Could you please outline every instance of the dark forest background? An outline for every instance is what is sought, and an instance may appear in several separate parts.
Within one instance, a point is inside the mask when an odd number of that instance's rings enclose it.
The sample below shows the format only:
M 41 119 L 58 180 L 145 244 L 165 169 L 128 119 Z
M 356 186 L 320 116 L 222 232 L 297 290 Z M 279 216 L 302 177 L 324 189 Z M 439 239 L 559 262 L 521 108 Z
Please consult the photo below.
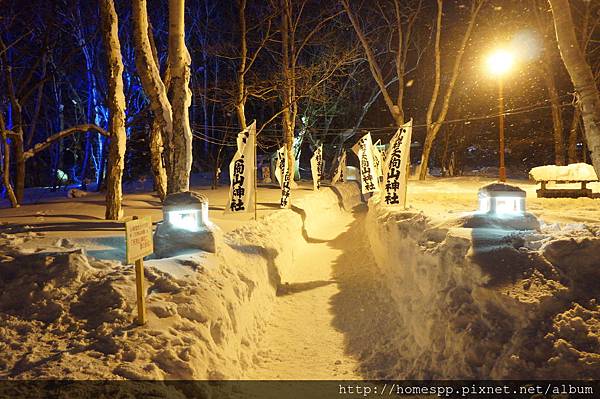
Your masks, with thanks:
M 446 120 L 434 144 L 430 165 L 432 173 L 455 175 L 497 164 L 497 82 L 484 71 L 484 58 L 497 44 L 514 43 L 525 46 L 526 52 L 505 82 L 507 137 L 507 164 L 511 175 L 523 174 L 533 166 L 556 162 L 548 79 L 549 72 L 557 89 L 563 126 L 565 150 L 573 143 L 573 125 L 577 152 L 566 155 L 571 162 L 586 160 L 585 145 L 574 109 L 573 87 L 559 55 L 547 2 L 536 0 L 486 1 L 478 16 L 475 29 L 467 47 Z M 98 6 L 95 0 L 0 0 L 0 109 L 9 130 L 15 123 L 22 123 L 26 151 L 53 134 L 76 124 L 93 123 L 107 130 L 107 70 L 100 28 Z M 376 141 L 388 142 L 396 127 L 379 93 L 353 27 L 337 1 L 297 1 L 298 39 L 309 37 L 298 59 L 298 114 L 295 133 L 301 140 L 301 167 L 307 167 L 312 148 L 322 141 L 326 160 L 331 160 L 342 147 L 350 148 L 364 131 L 370 131 Z M 234 0 L 186 0 L 186 42 L 192 58 L 192 104 L 189 114 L 194 135 L 194 172 L 211 172 L 225 166 L 232 155 L 239 126 L 235 113 L 236 72 L 239 64 L 239 39 L 238 2 Z M 257 56 L 247 76 L 248 96 L 245 113 L 249 121 L 256 118 L 259 129 L 259 155 L 270 154 L 283 144 L 281 119 L 277 116 L 282 104 L 278 88 L 281 84 L 281 40 L 278 34 L 278 5 L 264 0 L 249 0 L 246 9 L 249 53 Z M 60 184 L 102 185 L 108 149 L 106 138 L 92 131 L 63 138 L 27 161 L 26 186 L 56 186 Z M 414 118 L 413 162 L 417 162 L 425 133 L 425 113 L 431 96 L 434 70 L 433 38 L 436 2 L 424 0 L 403 2 L 408 14 L 418 8 L 406 61 L 403 109 L 406 119 Z M 152 116 L 136 70 L 129 1 L 117 0 L 124 71 L 128 143 L 124 181 L 151 179 L 148 142 Z M 392 3 L 381 0 L 351 2 L 376 53 L 387 82 L 395 73 L 393 42 L 397 34 L 390 19 Z M 589 62 L 598 77 L 600 69 L 599 1 L 573 0 L 572 7 Z M 442 83 L 447 77 L 464 26 L 469 1 L 445 1 L 441 43 Z M 165 1 L 148 0 L 148 11 L 162 68 L 166 63 L 168 9 Z M 15 121 L 7 84 L 12 84 L 22 107 L 21 121 Z M 323 20 L 327 21 L 315 35 L 309 35 Z

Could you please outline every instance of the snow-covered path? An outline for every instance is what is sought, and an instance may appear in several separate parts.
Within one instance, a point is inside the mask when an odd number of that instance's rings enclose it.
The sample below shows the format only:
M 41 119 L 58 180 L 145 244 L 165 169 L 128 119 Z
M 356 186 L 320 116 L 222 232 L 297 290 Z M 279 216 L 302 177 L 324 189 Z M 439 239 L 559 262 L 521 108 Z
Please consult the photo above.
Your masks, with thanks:
M 276 298 L 271 319 L 260 345 L 255 368 L 247 371 L 246 379 L 314 379 L 318 380 L 343 379 L 362 379 L 368 376 L 381 375 L 378 369 L 385 366 L 387 356 L 379 353 L 390 329 L 384 327 L 390 320 L 379 316 L 389 304 L 382 305 L 381 285 L 377 281 L 377 273 L 362 226 L 366 209 L 344 213 L 319 223 L 319 236 L 308 236 L 295 252 L 293 267 L 301 272 L 284 287 Z

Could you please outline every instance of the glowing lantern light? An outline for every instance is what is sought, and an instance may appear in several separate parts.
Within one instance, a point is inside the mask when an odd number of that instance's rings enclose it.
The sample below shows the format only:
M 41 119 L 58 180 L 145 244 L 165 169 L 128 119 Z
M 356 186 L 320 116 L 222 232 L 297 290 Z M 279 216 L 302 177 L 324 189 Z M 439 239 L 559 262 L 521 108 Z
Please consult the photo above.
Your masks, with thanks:
M 209 223 L 208 216 L 208 199 L 204 196 L 195 193 L 187 192 L 168 195 L 165 200 L 163 207 L 164 220 L 167 221 L 171 228 L 186 230 L 192 232 L 200 231 L 205 225 Z
M 526 195 L 525 191 L 517 187 L 506 184 L 494 183 L 480 188 L 479 193 L 479 212 L 500 216 L 504 215 L 511 216 L 523 215 L 526 210 L 526 206 L 525 201 Z
M 208 203 L 202 203 L 197 207 L 201 209 L 182 209 L 168 210 L 172 207 L 165 206 L 165 220 L 175 228 L 196 232 L 200 230 L 202 226 L 208 222 Z M 188 204 L 188 207 L 193 204 Z

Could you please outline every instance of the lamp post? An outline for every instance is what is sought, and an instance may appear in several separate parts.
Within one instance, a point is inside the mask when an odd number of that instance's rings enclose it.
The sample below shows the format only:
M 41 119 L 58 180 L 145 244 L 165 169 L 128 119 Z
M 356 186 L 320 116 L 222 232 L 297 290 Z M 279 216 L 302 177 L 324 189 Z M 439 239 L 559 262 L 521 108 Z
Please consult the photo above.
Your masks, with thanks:
M 499 108 L 499 179 L 502 183 L 506 181 L 505 155 L 504 146 L 505 148 L 504 129 L 504 85 L 503 78 L 506 73 L 512 68 L 514 61 L 513 55 L 509 52 L 503 49 L 499 49 L 490 54 L 487 60 L 487 63 L 490 73 L 495 76 L 498 80 L 499 96 L 498 94 Z

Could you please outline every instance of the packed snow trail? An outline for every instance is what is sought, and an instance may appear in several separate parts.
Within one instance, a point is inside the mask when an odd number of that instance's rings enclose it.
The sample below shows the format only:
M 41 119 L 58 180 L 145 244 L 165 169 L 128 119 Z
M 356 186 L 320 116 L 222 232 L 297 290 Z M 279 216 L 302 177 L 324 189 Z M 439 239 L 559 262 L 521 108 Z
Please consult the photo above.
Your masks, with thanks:
M 343 212 L 333 217 L 328 216 L 313 230 L 318 231 L 318 236 L 310 235 L 294 253 L 294 266 L 299 272 L 295 280 L 283 285 L 275 301 L 271 320 L 264 333 L 255 362 L 255 368 L 247 371 L 246 379 L 281 379 L 285 380 L 304 379 L 324 380 L 339 379 L 361 379 L 374 376 L 383 377 L 391 359 L 398 359 L 391 353 L 383 353 L 390 329 L 384 326 L 391 321 L 383 315 L 389 303 L 382 304 L 381 286 L 377 280 L 376 266 L 372 258 L 363 226 L 366 208 L 353 212 Z

